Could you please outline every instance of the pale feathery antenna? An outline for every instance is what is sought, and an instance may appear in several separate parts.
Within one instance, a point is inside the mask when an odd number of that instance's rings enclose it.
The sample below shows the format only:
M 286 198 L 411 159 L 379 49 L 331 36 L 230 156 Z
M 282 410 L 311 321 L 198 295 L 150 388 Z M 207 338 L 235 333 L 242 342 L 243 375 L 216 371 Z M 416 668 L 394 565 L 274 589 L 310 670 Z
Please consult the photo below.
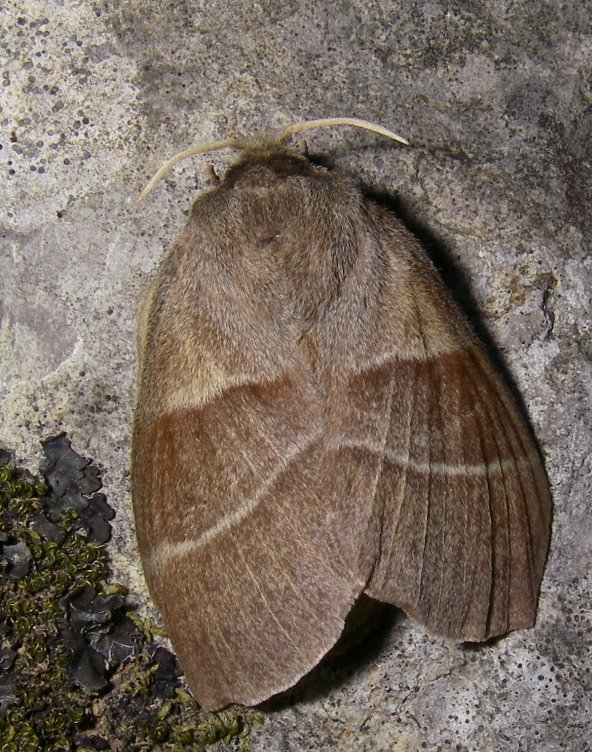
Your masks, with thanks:
M 329 127 L 337 125 L 343 125 L 361 128 L 378 134 L 405 145 L 409 145 L 408 141 L 404 138 L 384 127 L 361 119 L 349 117 L 338 117 L 303 121 L 286 127 L 272 138 L 277 143 L 282 143 L 295 134 L 312 128 Z M 243 149 L 247 147 L 248 143 L 231 137 L 220 141 L 212 142 L 191 147 L 176 155 L 163 164 L 133 203 L 137 204 L 147 197 L 154 188 L 178 162 L 195 155 L 227 148 Z

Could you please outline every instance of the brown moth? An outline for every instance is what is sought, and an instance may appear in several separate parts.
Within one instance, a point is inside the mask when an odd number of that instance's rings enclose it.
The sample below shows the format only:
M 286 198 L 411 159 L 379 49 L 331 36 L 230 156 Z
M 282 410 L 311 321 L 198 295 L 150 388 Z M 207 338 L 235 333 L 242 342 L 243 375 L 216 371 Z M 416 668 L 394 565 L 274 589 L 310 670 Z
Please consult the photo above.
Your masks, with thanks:
M 458 641 L 479 641 L 532 625 L 549 541 L 551 502 L 546 477 L 535 443 L 511 395 L 416 239 L 385 208 L 363 196 L 352 178 L 317 166 L 282 143 L 293 133 L 315 125 L 347 123 L 394 134 L 354 119 L 300 123 L 272 139 L 246 143 L 230 140 L 189 150 L 163 167 L 149 188 L 183 155 L 229 146 L 243 150 L 221 183 L 196 199 L 186 228 L 163 261 L 143 303 L 139 327 L 139 379 L 133 430 L 132 488 L 138 539 L 147 582 L 197 701 L 208 710 L 234 703 L 254 705 L 293 685 L 319 662 L 340 636 L 348 612 L 361 594 L 399 606 L 432 634 Z

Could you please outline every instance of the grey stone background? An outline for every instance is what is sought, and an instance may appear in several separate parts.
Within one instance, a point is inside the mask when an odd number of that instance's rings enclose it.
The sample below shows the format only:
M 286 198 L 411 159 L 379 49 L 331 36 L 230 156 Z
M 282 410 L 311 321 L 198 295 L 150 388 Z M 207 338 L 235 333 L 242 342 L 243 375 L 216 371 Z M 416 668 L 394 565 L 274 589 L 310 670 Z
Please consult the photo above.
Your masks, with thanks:
M 39 460 L 39 439 L 65 429 L 76 450 L 96 458 L 103 466 L 106 491 L 117 512 L 114 535 L 116 577 L 131 586 L 138 602 L 148 609 L 134 541 L 129 489 L 128 460 L 135 360 L 134 319 L 139 293 L 184 221 L 192 200 L 205 184 L 204 159 L 183 164 L 137 209 L 129 202 L 164 159 L 191 144 L 232 134 L 272 130 L 295 120 L 341 114 L 367 118 L 397 130 L 413 143 L 406 149 L 349 128 L 310 132 L 309 146 L 395 201 L 411 225 L 429 242 L 447 278 L 497 346 L 525 402 L 545 456 L 555 502 L 553 538 L 536 627 L 473 651 L 430 639 L 406 618 L 398 618 L 373 656 L 346 675 L 271 712 L 253 735 L 254 750 L 590 750 L 590 572 L 591 256 L 591 195 L 592 11 L 588 3 L 415 0 L 232 2 L 8 0 L 0 13 L 2 218 L 0 281 L 1 440 L 34 468 Z M 222 152 L 212 160 L 221 171 L 232 157 Z

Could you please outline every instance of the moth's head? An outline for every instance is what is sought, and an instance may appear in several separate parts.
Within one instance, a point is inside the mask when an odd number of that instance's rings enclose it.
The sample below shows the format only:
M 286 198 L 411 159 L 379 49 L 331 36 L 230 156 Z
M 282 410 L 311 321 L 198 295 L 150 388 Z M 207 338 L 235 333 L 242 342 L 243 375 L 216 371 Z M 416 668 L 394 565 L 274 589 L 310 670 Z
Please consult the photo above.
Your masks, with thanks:
M 309 160 L 305 149 L 293 149 L 274 140 L 267 139 L 254 141 L 245 146 L 239 157 L 231 166 L 226 173 L 224 179 L 226 184 L 232 186 L 237 184 L 262 185 L 270 186 L 289 177 L 302 176 L 310 176 L 317 168 Z
M 375 132 L 404 144 L 409 144 L 406 140 L 386 128 L 355 118 L 330 118 L 303 122 L 289 126 L 276 135 L 266 139 L 253 140 L 229 138 L 222 141 L 204 144 L 190 148 L 172 158 L 161 167 L 137 198 L 136 203 L 144 199 L 165 176 L 176 163 L 190 156 L 227 148 L 239 149 L 243 153 L 226 174 L 225 180 L 230 183 L 245 179 L 254 181 L 261 180 L 268 186 L 272 180 L 294 175 L 309 175 L 317 169 L 307 158 L 304 152 L 299 153 L 295 150 L 287 147 L 284 143 L 295 134 L 311 128 L 338 125 L 350 125 Z

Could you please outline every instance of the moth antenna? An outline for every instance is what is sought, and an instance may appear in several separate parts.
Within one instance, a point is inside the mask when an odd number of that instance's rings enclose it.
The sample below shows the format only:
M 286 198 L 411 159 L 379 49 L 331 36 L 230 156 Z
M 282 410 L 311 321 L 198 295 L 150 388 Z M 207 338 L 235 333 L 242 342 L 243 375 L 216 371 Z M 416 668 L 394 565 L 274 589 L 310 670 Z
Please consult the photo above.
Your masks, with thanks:
M 189 148 L 177 154 L 162 165 L 133 203 L 138 204 L 148 196 L 154 188 L 168 173 L 178 162 L 195 155 L 222 149 L 229 148 L 243 149 L 246 144 L 233 138 L 224 139 L 224 140 L 197 145 Z
M 328 118 L 299 122 L 286 127 L 275 136 L 276 141 L 282 143 L 296 133 L 306 130 L 319 127 L 325 127 L 337 125 L 345 125 L 357 127 L 382 135 L 405 145 L 409 145 L 409 142 L 404 138 L 384 127 L 362 119 L 347 117 L 340 117 L 336 118 Z

